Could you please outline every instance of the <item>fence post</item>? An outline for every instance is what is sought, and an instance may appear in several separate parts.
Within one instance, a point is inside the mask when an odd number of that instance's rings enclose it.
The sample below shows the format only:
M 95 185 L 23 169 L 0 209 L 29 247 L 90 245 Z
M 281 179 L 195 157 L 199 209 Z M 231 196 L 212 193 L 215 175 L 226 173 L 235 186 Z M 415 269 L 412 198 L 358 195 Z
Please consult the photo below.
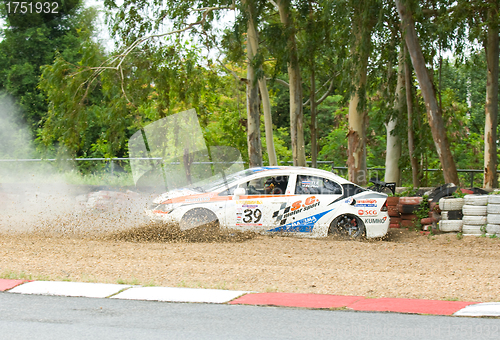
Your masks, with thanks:
M 470 171 L 470 180 L 471 188 L 472 188 L 474 187 L 473 183 L 474 177 L 474 171 Z

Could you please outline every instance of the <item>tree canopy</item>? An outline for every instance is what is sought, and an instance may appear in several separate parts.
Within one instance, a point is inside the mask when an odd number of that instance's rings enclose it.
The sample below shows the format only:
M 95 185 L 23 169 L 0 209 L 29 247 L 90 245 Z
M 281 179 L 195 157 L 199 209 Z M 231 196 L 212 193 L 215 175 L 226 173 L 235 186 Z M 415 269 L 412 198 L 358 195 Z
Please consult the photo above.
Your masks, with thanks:
M 75 156 L 127 156 L 127 138 L 150 122 L 188 108 L 196 108 L 208 144 L 236 146 L 250 164 L 272 162 L 292 162 L 297 165 L 326 166 L 321 161 L 332 161 L 337 167 L 347 166 L 350 170 L 343 174 L 363 185 L 372 175 L 367 168 L 386 166 L 388 130 L 390 125 L 401 150 L 394 166 L 401 171 L 403 183 L 413 184 L 410 162 L 413 154 L 421 186 L 466 179 L 454 169 L 486 168 L 485 186 L 496 186 L 496 140 L 498 104 L 498 2 L 493 0 L 483 1 L 343 0 L 339 1 L 307 0 L 203 0 L 169 1 L 143 0 L 105 1 L 108 27 L 116 42 L 114 51 L 107 51 L 96 41 L 95 11 L 82 8 L 81 1 L 59 1 L 60 13 L 7 14 L 5 4 L 0 12 L 7 23 L 0 46 L 0 89 L 12 95 L 22 110 L 23 119 L 30 125 L 33 135 L 47 151 L 62 145 Z M 429 172 L 425 169 L 442 169 L 444 173 Z

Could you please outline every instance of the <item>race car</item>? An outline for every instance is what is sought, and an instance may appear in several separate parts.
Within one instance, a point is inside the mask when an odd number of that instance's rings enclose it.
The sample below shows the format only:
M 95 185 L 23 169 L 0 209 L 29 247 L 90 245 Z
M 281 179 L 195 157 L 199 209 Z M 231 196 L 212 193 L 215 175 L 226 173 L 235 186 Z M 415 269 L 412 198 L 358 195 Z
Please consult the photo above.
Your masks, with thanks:
M 147 215 L 153 220 L 179 224 L 181 230 L 213 225 L 230 230 L 251 231 L 262 233 L 284 233 L 308 237 L 326 237 L 329 233 L 356 239 L 382 237 L 387 233 L 390 223 L 386 203 L 387 195 L 360 187 L 330 172 L 313 168 L 281 166 L 245 169 L 203 186 L 171 190 L 157 197 L 146 211 Z

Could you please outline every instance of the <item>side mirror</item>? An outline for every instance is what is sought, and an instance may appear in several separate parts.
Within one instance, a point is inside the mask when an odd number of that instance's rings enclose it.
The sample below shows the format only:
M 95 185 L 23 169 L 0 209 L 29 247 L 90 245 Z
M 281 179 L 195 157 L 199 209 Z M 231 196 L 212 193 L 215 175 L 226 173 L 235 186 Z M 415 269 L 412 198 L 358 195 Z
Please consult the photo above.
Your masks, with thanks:
M 244 195 L 246 194 L 246 190 L 243 188 L 239 187 L 235 189 L 233 196 L 233 200 L 235 200 L 239 199 L 239 197 Z

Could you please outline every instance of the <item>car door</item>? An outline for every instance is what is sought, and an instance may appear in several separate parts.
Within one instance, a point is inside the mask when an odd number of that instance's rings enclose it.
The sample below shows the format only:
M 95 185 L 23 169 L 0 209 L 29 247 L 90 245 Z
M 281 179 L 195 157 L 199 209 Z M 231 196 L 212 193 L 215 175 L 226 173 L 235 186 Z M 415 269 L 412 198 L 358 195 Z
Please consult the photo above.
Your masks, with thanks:
M 260 231 L 265 231 L 274 228 L 278 225 L 279 221 L 273 217 L 274 212 L 279 210 L 281 206 L 286 204 L 286 193 L 289 183 L 290 176 L 286 175 L 269 175 L 263 174 L 241 183 L 237 187 L 245 189 L 245 195 L 241 196 L 236 199 L 231 199 L 226 202 L 226 221 L 228 227 L 241 230 Z M 272 185 L 265 184 L 272 182 Z
M 310 175 L 306 173 L 298 173 L 294 180 L 294 196 L 287 196 L 287 203 L 282 212 L 278 213 L 280 226 L 273 231 L 302 232 L 311 232 L 316 222 L 327 213 L 333 210 L 330 206 L 330 203 L 341 197 L 343 193 L 342 186 L 333 180 L 322 176 Z

